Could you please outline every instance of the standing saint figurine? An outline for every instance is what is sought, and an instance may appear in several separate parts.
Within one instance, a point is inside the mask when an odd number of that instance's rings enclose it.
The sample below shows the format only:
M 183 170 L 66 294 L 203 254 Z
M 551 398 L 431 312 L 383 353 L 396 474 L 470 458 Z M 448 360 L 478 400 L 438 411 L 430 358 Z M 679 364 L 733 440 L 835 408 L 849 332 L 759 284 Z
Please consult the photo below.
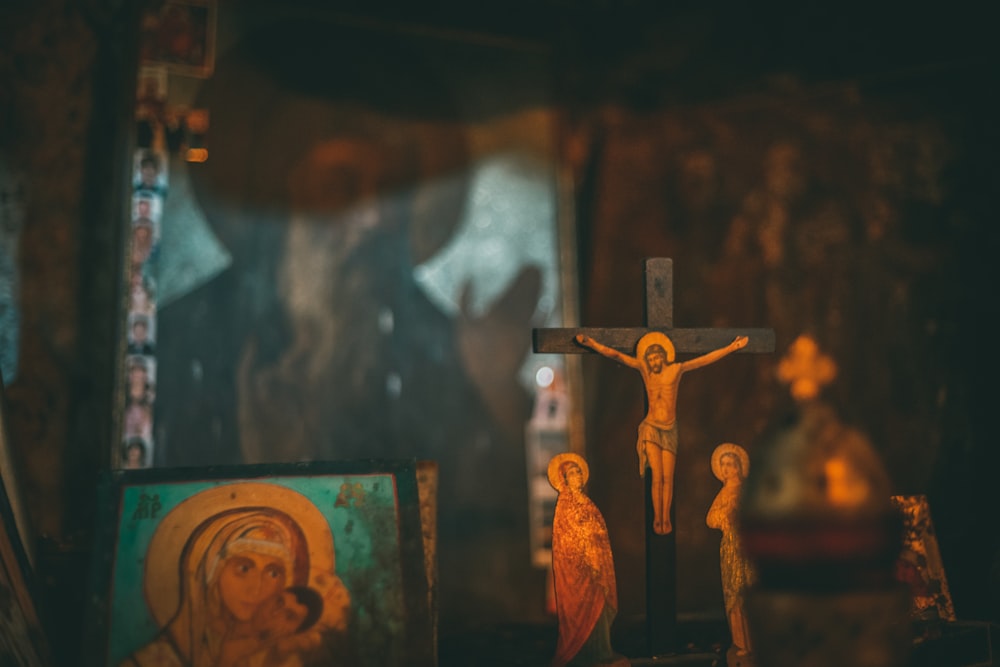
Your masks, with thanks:
M 728 661 L 730 667 L 749 664 L 749 655 L 752 651 L 743 602 L 743 589 L 753 582 L 753 573 L 741 549 L 736 524 L 742 483 L 749 471 L 749 458 L 747 452 L 737 444 L 725 443 L 715 448 L 711 460 L 712 473 L 724 484 L 708 511 L 706 522 L 708 526 L 722 531 L 720 546 L 720 565 L 725 608 L 732 639 L 732 647 L 729 652 Z
M 673 491 L 673 482 L 678 440 L 676 417 L 677 389 L 683 373 L 712 363 L 746 346 L 748 342 L 747 336 L 738 336 L 727 346 L 683 362 L 675 362 L 675 346 L 664 333 L 654 331 L 641 336 L 636 347 L 636 356 L 629 356 L 598 342 L 583 333 L 574 337 L 578 343 L 640 372 L 647 392 L 648 413 L 638 428 L 637 448 L 640 475 L 644 475 L 647 465 L 652 473 L 652 502 L 654 514 L 653 532 L 664 535 L 672 531 L 670 513 Z
M 610 628 L 618 609 L 615 571 L 606 524 L 599 510 L 582 490 L 589 476 L 589 467 L 581 456 L 564 452 L 552 458 L 548 466 L 548 481 L 558 493 L 552 528 L 552 564 L 558 623 L 558 641 L 551 667 L 608 665 L 616 667 L 629 667 L 629 660 L 613 651 L 610 641 Z

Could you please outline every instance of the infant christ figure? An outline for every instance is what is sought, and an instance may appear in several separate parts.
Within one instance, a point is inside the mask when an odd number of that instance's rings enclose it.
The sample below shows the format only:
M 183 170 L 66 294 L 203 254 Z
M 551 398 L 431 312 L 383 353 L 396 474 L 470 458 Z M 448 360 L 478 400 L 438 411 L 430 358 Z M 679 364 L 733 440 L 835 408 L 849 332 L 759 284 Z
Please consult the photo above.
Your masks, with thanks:
M 636 356 L 630 356 L 603 344 L 584 334 L 575 335 L 575 339 L 578 343 L 640 372 L 647 394 L 647 414 L 638 429 L 637 448 L 640 475 L 644 475 L 648 466 L 652 476 L 653 529 L 656 534 L 666 535 L 672 531 L 670 515 L 678 438 L 676 419 L 677 388 L 684 372 L 708 365 L 746 346 L 748 342 L 747 336 L 738 336 L 728 345 L 683 362 L 675 362 L 675 349 L 667 334 L 654 331 L 643 335 L 636 344 Z

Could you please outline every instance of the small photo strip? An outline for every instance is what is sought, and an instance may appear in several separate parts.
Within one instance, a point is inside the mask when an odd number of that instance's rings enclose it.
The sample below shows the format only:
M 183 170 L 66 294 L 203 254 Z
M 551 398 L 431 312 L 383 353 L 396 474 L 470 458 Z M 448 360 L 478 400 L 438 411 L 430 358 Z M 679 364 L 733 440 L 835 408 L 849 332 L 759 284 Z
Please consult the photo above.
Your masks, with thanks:
M 131 227 L 130 254 L 132 271 L 137 272 L 154 256 L 157 247 L 156 240 L 156 234 L 154 226 L 148 219 L 140 219 L 133 222 Z
M 134 403 L 127 406 L 124 413 L 123 436 L 126 440 L 135 437 L 140 437 L 149 442 L 152 440 L 152 428 L 153 406 L 141 403 Z
M 152 356 L 155 352 L 155 317 L 144 313 L 132 312 L 128 316 L 127 353 L 131 355 Z
M 140 219 L 147 219 L 153 222 L 157 233 L 155 238 L 159 238 L 159 225 L 162 218 L 163 202 L 163 198 L 150 192 L 142 191 L 135 193 L 132 199 L 131 218 L 133 222 Z
M 126 406 L 136 403 L 152 405 L 155 399 L 156 373 L 156 359 L 149 355 L 127 355 L 126 360 L 126 381 L 125 385 L 126 393 Z
M 145 438 L 141 436 L 131 436 L 124 439 L 122 443 L 121 460 L 122 458 L 122 468 L 127 469 L 138 469 L 147 468 L 151 466 L 153 444 L 151 439 Z
M 155 316 L 156 310 L 156 292 L 154 279 L 143 271 L 141 265 L 130 271 L 128 309 L 129 313 L 143 314 L 149 316 Z
M 133 163 L 133 187 L 136 192 L 156 195 L 162 197 L 166 196 L 168 183 L 167 172 L 168 161 L 165 153 L 149 149 L 140 149 L 135 152 Z

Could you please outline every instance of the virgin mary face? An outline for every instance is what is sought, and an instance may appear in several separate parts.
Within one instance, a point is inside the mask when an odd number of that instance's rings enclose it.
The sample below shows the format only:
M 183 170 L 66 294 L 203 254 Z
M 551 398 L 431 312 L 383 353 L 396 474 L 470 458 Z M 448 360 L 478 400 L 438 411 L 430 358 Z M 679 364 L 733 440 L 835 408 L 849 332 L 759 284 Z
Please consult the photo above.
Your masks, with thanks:
M 743 477 L 742 466 L 740 460 L 734 455 L 730 454 L 726 454 L 720 457 L 719 463 L 723 481 L 733 480 L 734 481 L 742 481 Z
M 226 560 L 218 580 L 219 594 L 225 608 L 238 620 L 242 622 L 250 621 L 259 606 L 263 601 L 271 598 L 284 589 L 287 575 L 283 561 L 279 557 L 265 555 L 248 551 L 232 556 Z
M 582 489 L 583 485 L 583 474 L 579 466 L 574 463 L 570 463 L 565 465 L 563 473 L 569 490 L 578 491 Z

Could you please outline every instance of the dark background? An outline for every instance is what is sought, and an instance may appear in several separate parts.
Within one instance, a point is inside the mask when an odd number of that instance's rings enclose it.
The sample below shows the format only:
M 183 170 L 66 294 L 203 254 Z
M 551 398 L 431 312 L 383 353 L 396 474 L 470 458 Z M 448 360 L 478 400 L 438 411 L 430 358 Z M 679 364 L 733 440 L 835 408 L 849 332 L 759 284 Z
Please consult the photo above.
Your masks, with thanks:
M 839 377 L 824 393 L 844 421 L 863 429 L 885 461 L 895 492 L 928 494 L 958 617 L 994 621 L 1000 616 L 995 448 L 992 417 L 997 233 L 990 199 L 997 186 L 996 69 L 985 15 L 960 4 L 932 11 L 910 5 L 692 8 L 660 2 L 550 2 L 487 6 L 336 3 L 337 24 L 414 29 L 511 50 L 546 54 L 553 74 L 544 100 L 513 94 L 503 102 L 513 108 L 551 103 L 561 115 L 560 158 L 573 175 L 582 325 L 630 326 L 642 317 L 642 257 L 673 257 L 676 326 L 772 326 L 777 338 L 777 355 L 736 357 L 687 377 L 681 390 L 682 452 L 678 462 L 678 605 L 683 610 L 712 614 L 721 609 L 717 565 L 710 559 L 718 536 L 703 525 L 716 486 L 707 468 L 708 455 L 720 441 L 740 442 L 754 455 L 755 441 L 788 405 L 787 391 L 773 376 L 778 357 L 800 333 L 810 333 L 839 366 Z M 0 149 L 25 175 L 29 188 L 20 252 L 22 327 L 19 377 L 7 387 L 10 437 L 22 458 L 28 501 L 40 535 L 42 580 L 72 598 L 90 540 L 94 473 L 109 460 L 121 291 L 120 185 L 126 181 L 136 8 L 127 3 L 48 1 L 5 3 L 0 9 Z M 612 531 L 623 615 L 643 612 L 641 490 L 635 475 L 634 430 L 642 411 L 641 385 L 633 372 L 600 358 L 584 359 L 588 454 L 593 468 L 590 490 Z M 487 625 L 541 617 L 539 578 L 484 570 L 475 616 L 443 599 L 442 634 L 469 622 Z M 53 625 L 76 628 L 72 603 L 57 613 L 49 602 Z M 491 604 L 514 590 L 523 607 Z M 457 496 L 441 500 L 459 506 L 470 499 Z

